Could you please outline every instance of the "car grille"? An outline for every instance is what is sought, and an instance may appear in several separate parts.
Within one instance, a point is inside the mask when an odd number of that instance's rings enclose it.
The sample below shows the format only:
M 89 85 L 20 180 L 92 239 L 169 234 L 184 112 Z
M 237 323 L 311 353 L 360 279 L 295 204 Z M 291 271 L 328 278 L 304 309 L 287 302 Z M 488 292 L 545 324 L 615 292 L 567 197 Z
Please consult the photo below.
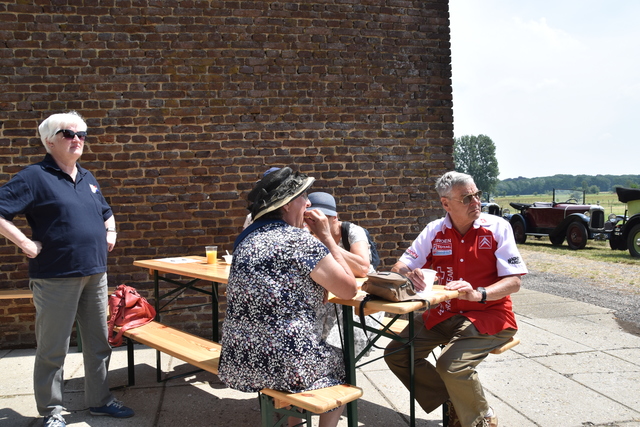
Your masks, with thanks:
M 604 228 L 605 219 L 604 216 L 604 211 L 602 210 L 592 210 L 591 213 L 590 224 L 590 228 L 595 229 L 600 229 Z

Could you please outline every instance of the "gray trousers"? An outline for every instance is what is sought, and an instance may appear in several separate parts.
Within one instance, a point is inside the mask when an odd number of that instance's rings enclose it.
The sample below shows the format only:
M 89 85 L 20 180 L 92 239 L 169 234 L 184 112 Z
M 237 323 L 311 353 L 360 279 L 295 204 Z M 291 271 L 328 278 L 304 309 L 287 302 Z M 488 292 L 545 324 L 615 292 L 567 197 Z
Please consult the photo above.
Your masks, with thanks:
M 426 329 L 419 313 L 414 320 L 416 337 L 414 342 L 415 376 L 415 399 L 428 414 L 450 399 L 463 427 L 475 427 L 489 409 L 476 369 L 477 365 L 484 360 L 491 351 L 502 346 L 517 332 L 513 329 L 506 329 L 495 335 L 480 334 L 474 325 L 464 316 L 456 315 L 435 326 L 430 330 Z M 393 340 L 385 349 L 385 360 L 390 369 L 403 383 L 408 389 L 410 379 L 409 370 L 410 366 L 409 349 L 406 348 L 396 353 L 390 353 L 402 347 L 402 343 Z M 446 345 L 438 358 L 435 366 L 426 360 L 433 349 L 440 345 Z M 408 338 L 408 326 L 400 335 Z
M 30 279 L 30 287 L 33 292 L 33 299 L 36 310 L 36 320 L 35 329 L 37 346 L 34 370 L 34 393 L 39 414 L 45 416 L 61 412 L 63 408 L 63 390 L 64 384 L 63 371 L 64 361 L 68 351 L 73 324 L 77 320 L 81 335 L 85 376 L 85 403 L 91 407 L 103 406 L 113 399 L 107 380 L 108 366 L 111 350 L 107 336 L 107 301 L 108 293 L 106 272 L 90 276 L 73 278 Z

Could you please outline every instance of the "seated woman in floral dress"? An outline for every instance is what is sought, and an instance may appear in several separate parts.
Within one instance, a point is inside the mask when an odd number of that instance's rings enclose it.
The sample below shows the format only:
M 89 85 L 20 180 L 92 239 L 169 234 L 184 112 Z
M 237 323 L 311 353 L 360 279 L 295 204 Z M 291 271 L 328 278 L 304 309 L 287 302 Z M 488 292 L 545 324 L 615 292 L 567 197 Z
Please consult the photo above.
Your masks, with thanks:
M 326 216 L 320 211 L 305 211 L 309 204 L 305 193 L 315 179 L 285 167 L 264 176 L 250 193 L 248 199 L 253 222 L 236 240 L 227 288 L 227 311 L 223 326 L 222 347 L 219 376 L 227 386 L 245 392 L 256 392 L 264 388 L 293 392 L 301 392 L 345 383 L 345 369 L 341 353 L 321 339 L 322 320 L 319 316 L 328 291 L 343 299 L 353 298 L 357 291 L 356 280 L 331 234 Z M 320 427 L 336 426 L 344 407 L 320 416 Z M 288 424 L 295 425 L 301 420 L 291 417 Z M 304 223 L 316 237 L 304 229 Z

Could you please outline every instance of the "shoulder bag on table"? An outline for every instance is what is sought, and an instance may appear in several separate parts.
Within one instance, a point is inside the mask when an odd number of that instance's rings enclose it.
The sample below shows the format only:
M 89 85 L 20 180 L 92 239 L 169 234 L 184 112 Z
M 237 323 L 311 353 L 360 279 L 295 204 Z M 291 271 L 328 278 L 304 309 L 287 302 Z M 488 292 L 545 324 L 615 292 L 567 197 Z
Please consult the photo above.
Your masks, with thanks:
M 122 345 L 122 339 L 123 333 L 127 330 L 147 324 L 154 320 L 156 312 L 153 306 L 143 297 L 139 295 L 135 288 L 120 284 L 109 298 L 109 307 L 110 317 L 108 323 L 108 335 L 110 344 L 116 347 Z M 114 326 L 120 327 L 115 335 L 114 333 Z
M 406 301 L 418 299 L 414 285 L 409 278 L 401 274 L 394 272 L 376 272 L 367 275 L 367 280 L 362 286 L 362 290 L 371 295 L 374 295 L 389 301 L 396 302 Z
M 400 302 L 421 299 L 417 294 L 413 283 L 409 278 L 399 273 L 393 272 L 376 272 L 367 275 L 367 280 L 362 286 L 362 290 L 370 294 L 361 300 L 359 308 L 360 323 L 364 326 L 365 322 L 364 315 L 366 303 L 373 297 L 381 298 L 393 302 Z M 416 337 L 411 337 L 403 346 L 395 351 L 399 351 L 409 345 Z M 383 348 L 371 343 L 373 348 L 383 349 Z M 366 329 L 364 329 L 366 338 L 370 341 L 366 333 Z M 430 304 L 427 300 L 428 309 L 430 309 Z

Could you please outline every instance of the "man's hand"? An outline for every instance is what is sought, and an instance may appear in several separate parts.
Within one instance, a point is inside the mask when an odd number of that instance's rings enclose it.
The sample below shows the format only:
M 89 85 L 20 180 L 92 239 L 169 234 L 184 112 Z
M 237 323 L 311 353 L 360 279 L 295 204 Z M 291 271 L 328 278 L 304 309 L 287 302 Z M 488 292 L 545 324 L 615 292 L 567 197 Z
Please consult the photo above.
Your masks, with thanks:
M 115 232 L 107 232 L 106 237 L 106 239 L 108 247 L 108 252 L 111 252 L 115 245 L 117 237 L 117 233 Z
M 424 276 L 421 270 L 422 269 L 413 269 L 415 270 L 408 272 L 404 274 L 410 279 L 417 291 L 422 291 L 427 288 L 427 284 L 424 281 Z
M 42 248 L 42 244 L 38 241 L 33 241 L 28 239 L 23 242 L 21 246 L 23 251 L 28 258 L 36 258 L 39 253 L 41 252 Z
M 475 298 L 475 293 L 474 289 L 470 283 L 463 280 L 458 280 L 456 281 L 452 281 L 447 283 L 444 288 L 447 290 L 455 290 L 459 292 L 458 298 L 463 300 L 474 301 L 479 301 L 479 298 Z

